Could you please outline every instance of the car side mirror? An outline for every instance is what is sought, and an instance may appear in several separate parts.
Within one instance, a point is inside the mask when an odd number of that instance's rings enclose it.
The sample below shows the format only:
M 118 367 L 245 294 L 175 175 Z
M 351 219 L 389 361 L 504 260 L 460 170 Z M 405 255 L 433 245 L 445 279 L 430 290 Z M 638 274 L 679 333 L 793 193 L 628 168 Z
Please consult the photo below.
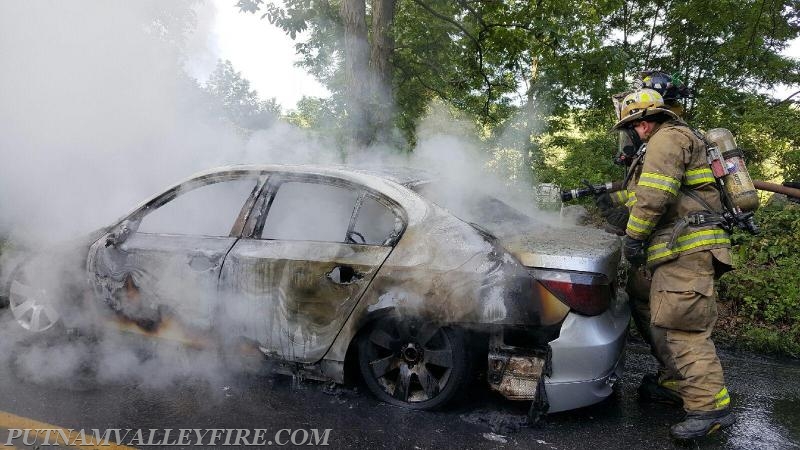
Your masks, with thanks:
M 129 220 L 125 220 L 118 225 L 110 232 L 106 236 L 106 240 L 105 245 L 106 247 L 119 245 L 125 242 L 132 232 L 134 228 L 134 224 Z

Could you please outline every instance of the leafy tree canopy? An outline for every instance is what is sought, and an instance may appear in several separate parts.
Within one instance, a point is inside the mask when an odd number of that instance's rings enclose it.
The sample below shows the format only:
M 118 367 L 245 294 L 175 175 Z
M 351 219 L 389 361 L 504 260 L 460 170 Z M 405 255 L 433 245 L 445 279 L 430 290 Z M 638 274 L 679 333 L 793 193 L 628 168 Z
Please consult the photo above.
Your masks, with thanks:
M 265 128 L 280 116 L 281 110 L 275 99 L 262 100 L 258 97 L 258 93 L 250 88 L 250 82 L 235 70 L 231 62 L 227 60 L 223 61 L 220 60 L 204 85 L 204 89 L 211 97 L 213 110 L 221 112 L 222 118 L 245 130 L 253 130 Z
M 641 69 L 660 69 L 674 74 L 699 93 L 686 103 L 686 119 L 697 128 L 728 127 L 735 133 L 758 174 L 766 176 L 798 176 L 799 127 L 797 101 L 800 96 L 778 100 L 768 94 L 777 84 L 800 85 L 800 61 L 781 55 L 790 41 L 800 36 L 800 3 L 796 0 L 771 1 L 761 0 L 658 0 L 646 3 L 629 0 L 571 1 L 551 0 L 499 2 L 458 0 L 449 2 L 426 0 L 289 0 L 267 3 L 260 0 L 237 0 L 242 12 L 257 13 L 299 41 L 296 45 L 303 66 L 330 88 L 339 112 L 348 114 L 342 66 L 346 55 L 342 47 L 343 23 L 339 13 L 342 2 L 365 2 L 365 23 L 372 38 L 371 17 L 381 3 L 390 1 L 395 11 L 390 31 L 395 43 L 391 53 L 392 97 L 397 109 L 395 122 L 413 148 L 415 126 L 434 98 L 470 114 L 489 131 L 489 138 L 502 135 L 510 128 L 519 128 L 519 113 L 532 114 L 526 120 L 545 125 L 525 128 L 535 134 L 554 134 L 549 138 L 523 138 L 516 144 L 532 153 L 530 162 L 547 160 L 536 152 L 550 152 L 558 134 L 569 132 L 569 146 L 562 151 L 585 155 L 613 153 L 613 149 L 598 150 L 593 146 L 609 144 L 614 139 L 598 138 L 615 121 L 609 95 L 626 90 Z

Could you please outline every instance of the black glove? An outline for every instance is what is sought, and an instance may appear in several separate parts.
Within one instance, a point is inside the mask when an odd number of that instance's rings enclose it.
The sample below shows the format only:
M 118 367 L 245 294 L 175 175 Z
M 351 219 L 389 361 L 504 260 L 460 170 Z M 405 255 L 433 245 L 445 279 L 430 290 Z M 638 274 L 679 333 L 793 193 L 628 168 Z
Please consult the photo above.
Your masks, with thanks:
M 595 204 L 598 208 L 604 217 L 608 214 L 608 212 L 614 208 L 610 195 L 606 192 L 602 192 L 604 193 L 595 194 L 594 198 L 595 200 Z
M 641 240 L 638 240 L 626 235 L 623 240 L 623 254 L 632 266 L 636 267 L 643 266 L 646 262 L 645 242 Z
M 790 181 L 786 182 L 782 182 L 783 186 L 789 187 L 791 188 L 800 189 L 800 182 L 794 181 Z M 800 198 L 795 197 L 786 195 L 787 199 L 792 202 L 796 203 L 800 203 Z
M 623 206 L 612 208 L 602 213 L 603 216 L 606 220 L 605 231 L 621 236 L 625 234 L 626 229 L 629 217 L 629 212 L 627 208 Z
M 604 216 L 607 211 L 613 208 L 613 204 L 611 198 L 609 194 L 606 190 L 600 190 L 596 189 L 591 183 L 586 180 L 582 180 L 584 185 L 588 187 L 593 193 L 595 201 L 595 204 L 603 215 Z

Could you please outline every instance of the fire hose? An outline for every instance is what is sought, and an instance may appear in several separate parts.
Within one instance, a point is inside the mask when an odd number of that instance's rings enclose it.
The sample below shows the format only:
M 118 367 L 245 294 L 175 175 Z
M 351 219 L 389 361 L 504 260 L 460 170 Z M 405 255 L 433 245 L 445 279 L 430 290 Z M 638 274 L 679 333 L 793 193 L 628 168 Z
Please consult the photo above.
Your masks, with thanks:
M 561 201 L 566 202 L 605 192 L 614 192 L 622 189 L 623 181 L 616 181 L 614 182 L 609 182 L 578 188 L 565 190 L 561 191 Z M 785 195 L 794 199 L 800 202 L 800 189 L 790 187 L 774 183 L 756 180 L 753 183 L 756 189 Z

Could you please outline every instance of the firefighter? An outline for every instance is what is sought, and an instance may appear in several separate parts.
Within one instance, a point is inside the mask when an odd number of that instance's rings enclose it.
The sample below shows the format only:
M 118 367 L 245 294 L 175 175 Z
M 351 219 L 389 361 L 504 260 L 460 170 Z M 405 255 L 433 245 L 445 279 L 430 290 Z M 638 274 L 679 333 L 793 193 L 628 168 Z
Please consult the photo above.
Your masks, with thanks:
M 630 213 L 625 229 L 623 254 L 633 267 L 645 266 L 652 274 L 649 303 L 651 313 L 650 332 L 654 347 L 664 350 L 663 357 L 667 372 L 677 374 L 673 387 L 681 397 L 686 415 L 683 421 L 672 426 L 670 432 L 673 437 L 683 439 L 700 437 L 732 424 L 734 420 L 720 362 L 710 336 L 717 317 L 714 279 L 730 268 L 730 236 L 718 225 L 722 207 L 721 198 L 706 158 L 706 146 L 701 137 L 667 108 L 661 95 L 652 89 L 640 89 L 623 98 L 620 119 L 612 129 L 626 131 L 647 144 L 645 156 L 639 167 L 634 167 L 632 195 L 628 201 Z
M 637 330 L 648 345 L 659 366 L 657 373 L 644 375 L 638 390 L 639 398 L 644 401 L 652 401 L 682 406 L 682 399 L 677 390 L 677 380 L 681 377 L 667 365 L 669 350 L 660 342 L 654 342 L 650 329 L 651 318 L 649 301 L 650 289 L 650 272 L 643 266 L 631 271 L 628 275 L 626 287 L 632 309 L 632 316 Z M 675 77 L 661 71 L 642 71 L 640 79 L 634 84 L 639 88 L 650 88 L 661 94 L 665 107 L 679 117 L 683 115 L 684 110 L 680 100 L 692 96 L 692 90 Z M 634 199 L 631 188 L 611 193 L 599 193 L 595 195 L 595 202 L 606 222 L 605 230 L 623 236 L 630 216 L 628 208 Z M 615 161 L 633 170 L 630 166 L 642 144 L 641 138 L 632 130 L 620 130 L 620 140 L 619 153 Z M 618 94 L 620 103 L 627 94 Z

